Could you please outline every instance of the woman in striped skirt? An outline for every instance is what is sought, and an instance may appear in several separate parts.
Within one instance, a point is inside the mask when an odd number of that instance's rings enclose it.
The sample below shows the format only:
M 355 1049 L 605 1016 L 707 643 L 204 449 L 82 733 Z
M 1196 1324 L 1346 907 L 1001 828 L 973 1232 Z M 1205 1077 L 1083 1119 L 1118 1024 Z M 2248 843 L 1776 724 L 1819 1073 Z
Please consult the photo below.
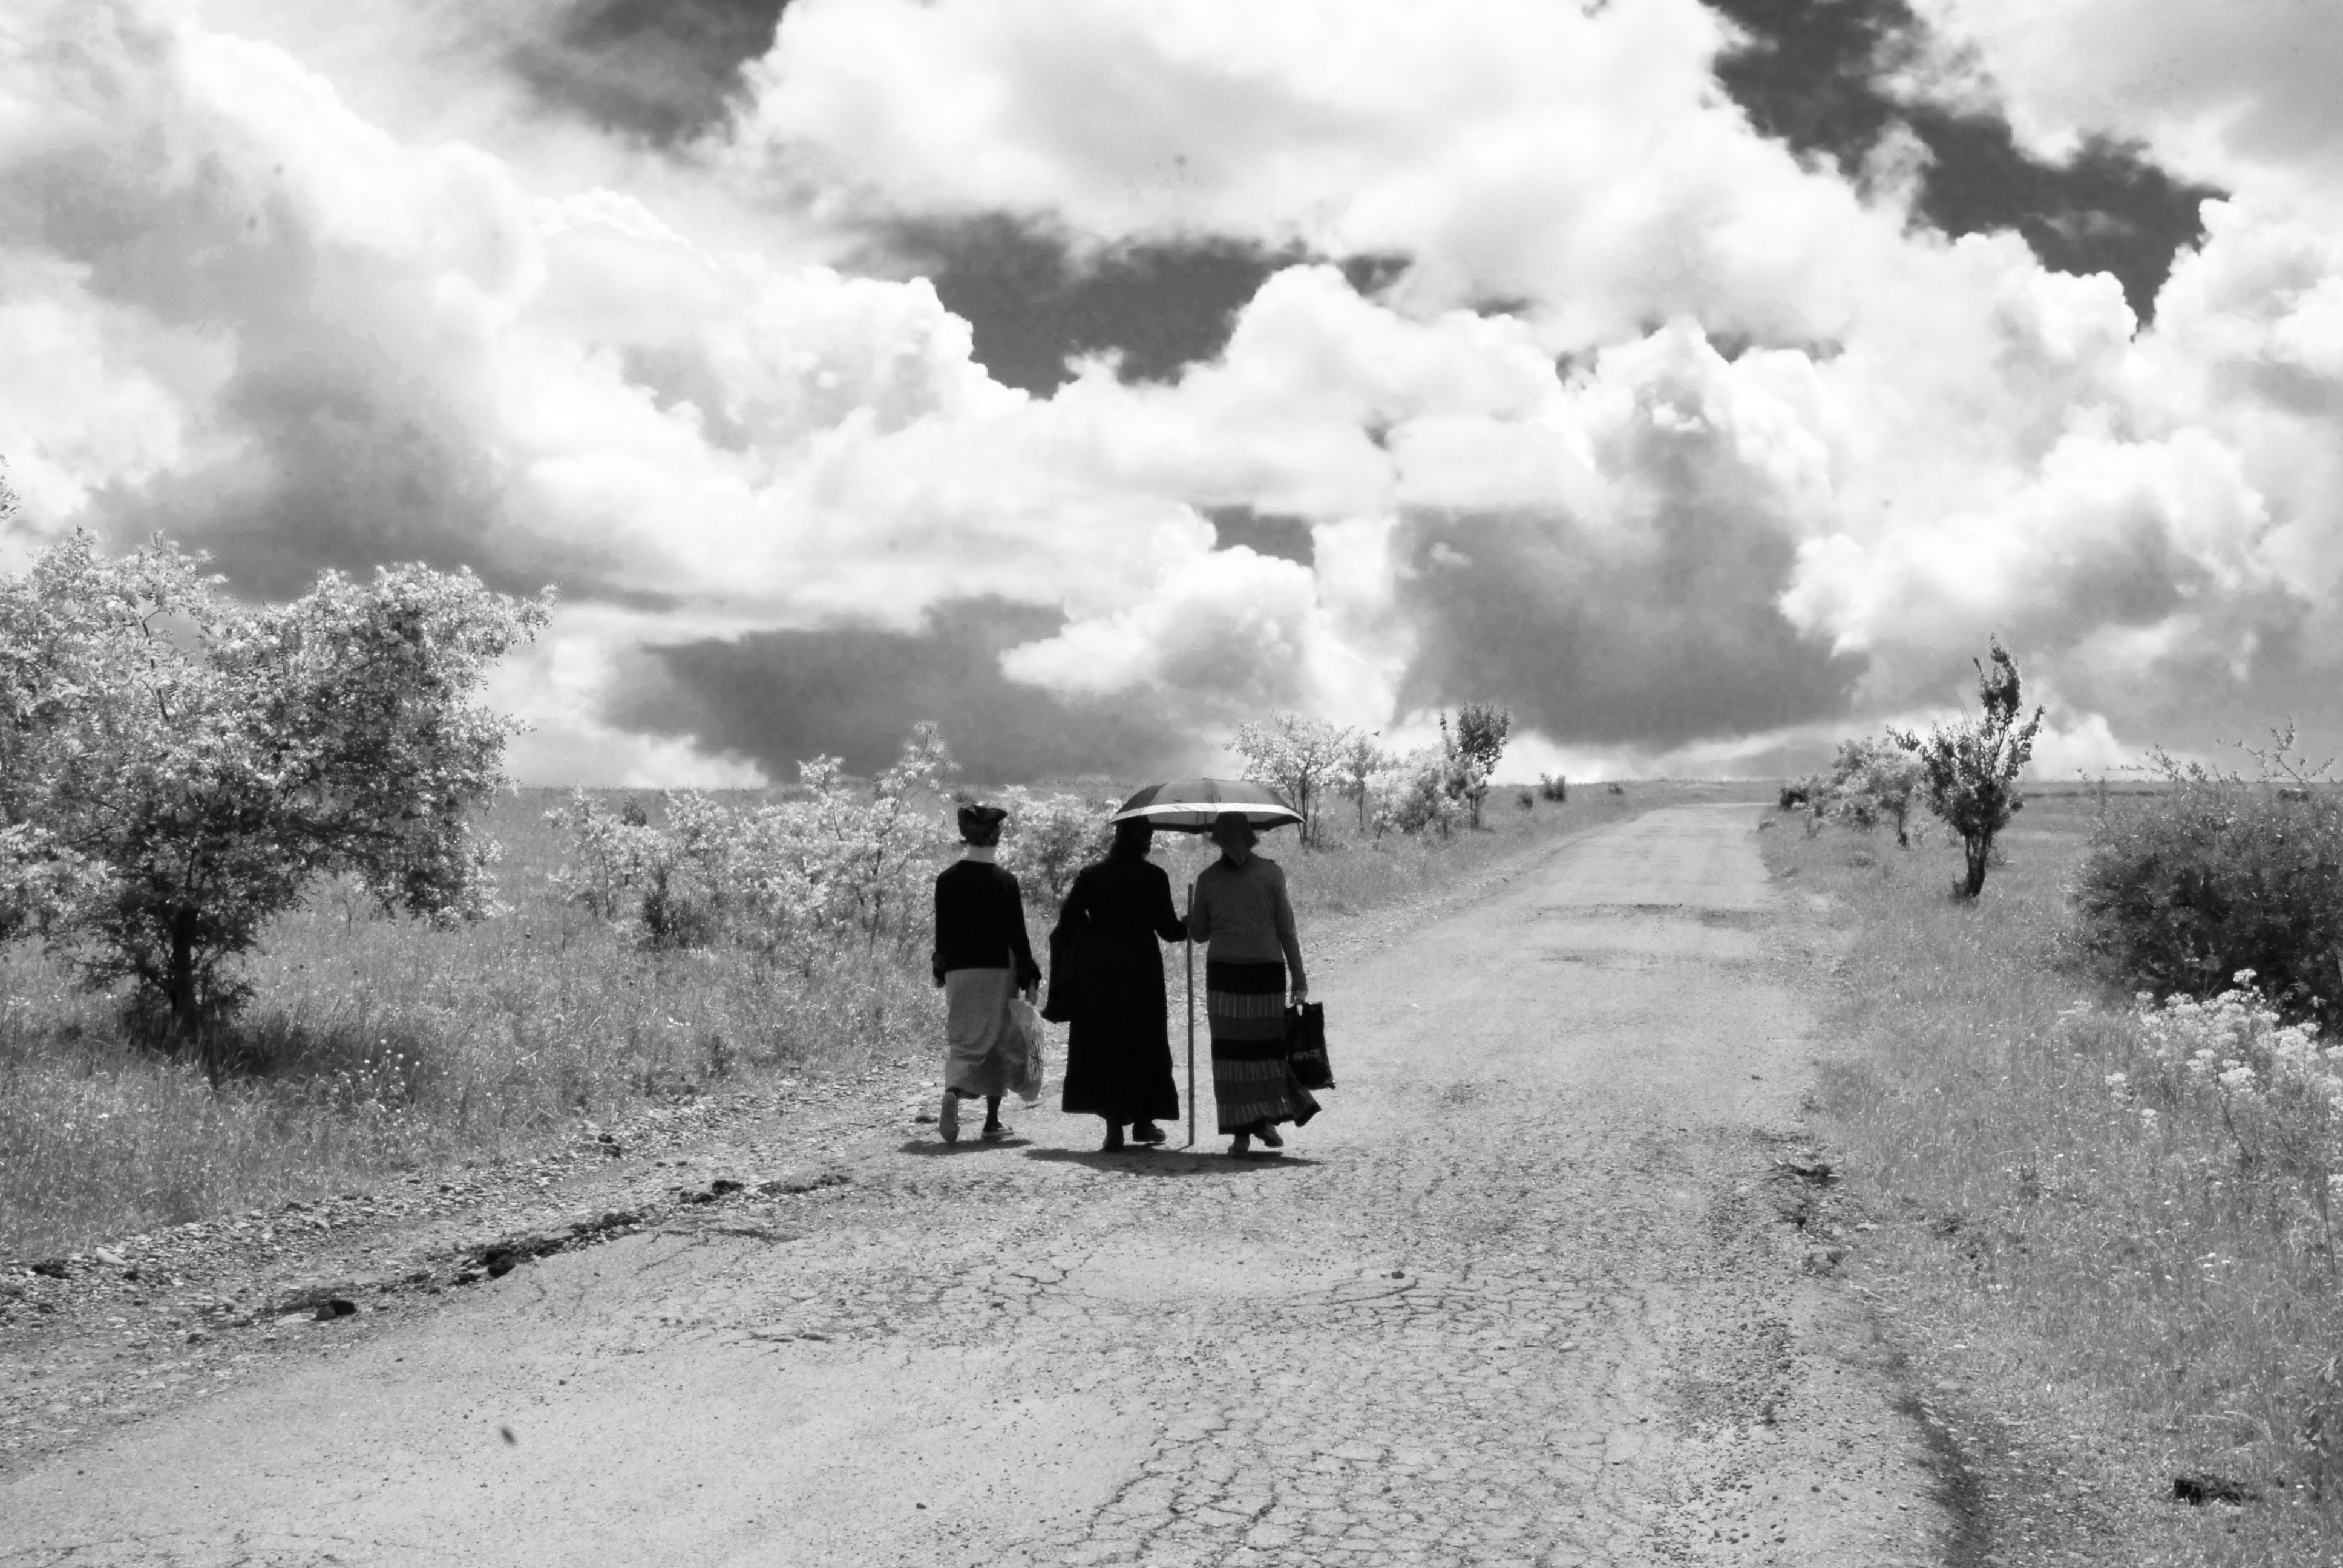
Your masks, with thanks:
M 1255 1137 L 1270 1149 L 1282 1148 L 1278 1123 L 1304 1124 L 1320 1108 L 1312 1094 L 1296 1081 L 1288 1065 L 1284 1018 L 1290 972 L 1292 1002 L 1299 1006 L 1306 998 L 1307 983 L 1283 871 L 1275 862 L 1254 853 L 1255 832 L 1241 811 L 1217 817 L 1211 836 L 1223 855 L 1197 878 L 1188 920 L 1190 939 L 1206 944 L 1207 1006 L 1212 1042 L 1212 1077 L 1221 1132 L 1232 1136 L 1231 1155 L 1248 1156 Z

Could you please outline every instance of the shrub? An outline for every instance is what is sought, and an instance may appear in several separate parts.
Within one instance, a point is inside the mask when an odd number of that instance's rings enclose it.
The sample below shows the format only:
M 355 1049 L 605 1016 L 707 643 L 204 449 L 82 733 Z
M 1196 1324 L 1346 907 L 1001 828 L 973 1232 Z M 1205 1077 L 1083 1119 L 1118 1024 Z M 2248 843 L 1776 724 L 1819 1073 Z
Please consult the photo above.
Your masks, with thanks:
M 1539 797 L 1546 800 L 1559 803 L 1568 801 L 1568 788 L 1566 778 L 1561 774 L 1548 775 L 1541 773 L 1538 789 Z
M 1605 784 L 1605 790 L 1607 794 L 1614 796 L 1624 796 L 1625 790 L 1624 784 L 1617 781 L 1610 781 Z
M 2291 1016 L 2306 1015 L 2321 1000 L 2343 997 L 2338 954 L 2343 951 L 2343 808 L 2330 794 L 2244 779 L 2155 753 L 2167 788 L 2108 811 L 2097 825 L 2072 897 L 2082 941 L 2130 985 L 2202 997 L 2220 990 L 2237 971 L 2249 970 Z
M 1970 900 L 1981 894 L 1996 837 L 2024 803 L 2016 780 L 2027 761 L 2044 713 L 2038 705 L 2030 719 L 2021 719 L 2021 681 L 2014 660 L 1996 638 L 1989 645 L 1992 670 L 1975 659 L 1982 713 L 1950 725 L 1934 725 L 1926 737 L 1888 729 L 1888 739 L 1917 759 L 1920 786 L 1929 807 L 1964 840 L 1966 874 L 1957 891 Z
M 1812 778 L 1783 783 L 1777 794 L 1777 809 L 1786 812 L 1807 806 L 1811 801 L 1815 782 Z
M 1530 789 L 1524 789 L 1518 792 L 1517 804 L 1522 810 L 1532 810 L 1536 807 L 1538 798 L 1535 792 Z
M 934 857 L 950 844 L 932 801 L 952 764 L 933 724 L 922 724 L 866 795 L 846 779 L 839 758 L 819 757 L 799 766 L 806 798 L 742 810 L 719 805 L 693 791 L 668 797 L 666 826 L 637 825 L 604 811 L 581 792 L 548 819 L 570 835 L 569 861 L 550 879 L 570 900 L 604 919 L 632 919 L 653 947 L 689 947 L 726 939 L 769 953 L 792 946 L 805 963 L 813 945 L 858 936 L 868 949 L 885 939 L 901 947 L 924 927 L 922 897 Z
M 1818 811 L 1866 832 L 1886 821 L 1894 824 L 1899 847 L 1910 848 L 1909 812 L 1923 776 L 1920 761 L 1891 741 L 1854 739 L 1840 743 L 1828 779 L 1813 778 L 1800 786 L 1802 798 Z
M 1063 793 L 1040 793 L 1017 787 L 1005 792 L 1000 801 L 1009 811 L 1001 840 L 999 861 L 1018 877 L 1028 897 L 1046 896 L 1052 903 L 1061 899 L 1077 871 L 1105 855 L 1114 838 L 1109 817 L 1115 807 L 1112 801 Z
M 1465 819 L 1465 785 L 1470 777 L 1471 763 L 1453 756 L 1445 746 L 1425 746 L 1397 762 L 1382 781 L 1373 825 L 1377 834 L 1393 828 L 1409 835 L 1430 830 L 1446 839 Z

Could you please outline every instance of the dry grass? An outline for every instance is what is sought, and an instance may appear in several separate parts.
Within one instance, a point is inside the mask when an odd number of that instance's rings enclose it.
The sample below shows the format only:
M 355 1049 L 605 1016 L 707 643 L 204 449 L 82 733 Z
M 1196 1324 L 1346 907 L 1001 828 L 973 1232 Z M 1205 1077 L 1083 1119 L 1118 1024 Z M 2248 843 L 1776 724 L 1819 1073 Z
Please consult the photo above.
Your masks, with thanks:
M 1929 1377 L 1957 1379 L 2085 1533 L 2098 1534 L 2111 1561 L 2147 1564 L 2329 1563 L 2343 1556 L 2343 1395 L 2335 1380 L 2343 1322 L 2324 1238 L 2281 1218 L 2299 1207 L 2239 1162 L 2226 1130 L 2168 1116 L 2151 1128 L 2113 1101 L 2106 1075 L 2137 1071 L 2137 1031 L 2120 1016 L 2126 1001 L 2067 957 L 2066 881 L 2102 799 L 2036 798 L 2005 840 L 2006 859 L 1974 907 L 1949 899 L 1960 853 L 1941 839 L 1906 855 L 1887 837 L 1832 829 L 1808 839 L 1787 819 L 1765 836 L 1769 862 L 1793 890 L 1824 897 L 1844 945 L 1843 1056 L 1824 1072 L 1818 1109 L 1845 1157 L 1855 1192 L 1883 1222 L 1867 1251 Z M 2249 1506 L 2188 1507 L 2171 1501 L 2175 1477 L 2209 1474 L 2242 1483 L 2260 1494 Z
M 910 950 L 868 952 L 856 944 L 775 967 L 733 950 L 656 954 L 550 896 L 544 884 L 563 847 L 542 816 L 565 792 L 533 789 L 499 804 L 488 827 L 507 849 L 500 878 L 510 913 L 454 931 L 373 918 L 347 890 L 329 888 L 277 927 L 250 970 L 256 992 L 237 1033 L 238 1070 L 216 1087 L 193 1066 L 164 1060 L 124 1039 L 115 999 L 80 993 L 65 972 L 27 950 L 0 952 L 0 1256 L 40 1257 L 163 1223 L 366 1185 L 387 1172 L 500 1160 L 588 1121 L 612 1121 L 645 1101 L 689 1095 L 745 1074 L 828 1074 L 930 1050 L 940 1033 L 940 1006 L 925 973 L 924 931 Z M 1710 787 L 1635 787 L 1624 797 L 1597 793 L 1523 812 L 1508 790 L 1491 796 L 1487 830 L 1430 842 L 1394 838 L 1371 847 L 1337 829 L 1325 850 L 1301 854 L 1283 832 L 1266 845 L 1289 869 L 1304 931 L 1346 915 L 1403 902 L 1541 840 Z M 1201 840 L 1166 835 L 1157 851 L 1181 887 L 1204 861 Z M 1029 920 L 1038 947 L 1051 916 L 1037 904 Z

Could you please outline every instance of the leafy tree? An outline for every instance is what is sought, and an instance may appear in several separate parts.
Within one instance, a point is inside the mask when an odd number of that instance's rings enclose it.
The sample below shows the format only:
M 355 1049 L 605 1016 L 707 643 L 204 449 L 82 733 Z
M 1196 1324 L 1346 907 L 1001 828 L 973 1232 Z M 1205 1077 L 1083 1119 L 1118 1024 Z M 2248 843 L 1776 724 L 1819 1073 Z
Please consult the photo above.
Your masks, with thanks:
M 1291 711 L 1278 711 L 1266 723 L 1242 722 L 1227 747 L 1245 759 L 1244 778 L 1275 788 L 1302 815 L 1302 836 L 1305 845 L 1317 840 L 1318 812 L 1326 787 L 1338 776 L 1353 733 L 1319 719 Z
M 1916 758 L 1926 802 L 1964 841 L 1967 869 L 1959 895 L 1972 900 L 1981 894 L 1994 839 L 2024 804 L 2017 779 L 2029 757 L 2044 712 L 2038 705 L 2030 718 L 2021 718 L 2021 681 L 2015 661 L 1996 637 L 1990 644 L 1991 670 L 1976 659 L 1981 712 L 1951 725 L 1934 725 L 1926 737 L 1891 729 L 1886 733 L 1896 744 Z
M 1361 834 L 1370 832 L 1370 803 L 1378 776 L 1391 768 L 1394 759 L 1378 744 L 1379 731 L 1353 731 L 1342 748 L 1338 764 L 1340 792 L 1355 801 Z
M 45 550 L 25 575 L 0 578 L 0 899 L 15 934 L 44 929 L 99 987 L 128 977 L 181 1043 L 243 1000 L 231 961 L 255 946 L 267 920 L 297 905 L 318 877 L 353 874 L 382 906 L 443 920 L 475 916 L 489 907 L 494 844 L 473 836 L 469 819 L 498 784 L 505 740 L 518 726 L 471 700 L 494 663 L 547 623 L 551 596 L 521 601 L 491 592 L 468 574 L 386 568 L 366 586 L 330 573 L 297 602 L 256 608 L 234 602 L 196 558 L 164 540 L 109 560 L 81 534 Z
M 1459 709 L 1453 733 L 1444 714 L 1440 718 L 1443 746 L 1450 758 L 1460 763 L 1458 792 L 1469 806 L 1471 827 L 1480 828 L 1483 805 L 1510 731 L 1510 712 L 1487 702 L 1468 702 Z

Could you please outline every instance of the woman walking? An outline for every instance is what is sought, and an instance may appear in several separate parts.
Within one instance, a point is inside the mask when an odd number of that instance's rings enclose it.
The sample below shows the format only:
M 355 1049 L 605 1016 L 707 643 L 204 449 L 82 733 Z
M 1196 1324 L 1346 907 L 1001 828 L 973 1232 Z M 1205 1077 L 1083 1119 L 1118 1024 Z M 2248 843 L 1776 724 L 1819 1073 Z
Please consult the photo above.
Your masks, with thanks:
M 1131 1140 L 1143 1145 L 1164 1141 L 1157 1121 L 1177 1119 L 1180 1108 L 1166 1025 L 1166 987 L 1159 941 L 1182 941 L 1187 931 L 1174 907 L 1167 874 L 1148 859 L 1153 828 L 1143 818 L 1118 821 L 1109 856 L 1077 873 L 1050 938 L 1051 977 L 1050 1017 L 1071 1023 L 1062 1102 L 1066 1113 L 1098 1115 L 1106 1124 L 1102 1152 L 1123 1149 L 1127 1124 Z
M 981 1137 L 993 1141 L 1008 1135 L 999 1117 L 1000 1101 L 1010 1084 L 1010 1064 L 1003 1045 L 1011 991 L 1036 992 L 1041 975 L 1031 951 L 1020 885 L 1015 876 L 994 862 L 1005 809 L 972 804 L 960 807 L 958 824 L 966 847 L 962 859 L 938 875 L 935 885 L 935 940 L 931 972 L 946 992 L 947 1063 L 937 1128 L 945 1143 L 958 1141 L 960 1100 L 981 1096 L 987 1103 Z
M 1212 1074 L 1220 1131 L 1232 1136 L 1231 1155 L 1247 1156 L 1254 1137 L 1272 1149 L 1283 1147 L 1278 1123 L 1304 1124 L 1320 1108 L 1312 1094 L 1295 1081 L 1288 1064 L 1283 1015 L 1290 970 L 1292 1001 L 1298 1006 L 1306 999 L 1307 983 L 1283 871 L 1275 862 L 1252 852 L 1258 837 L 1242 812 L 1222 812 L 1210 835 L 1223 854 L 1197 879 L 1188 920 L 1188 935 L 1207 946 L 1207 1007 L 1212 1041 Z

